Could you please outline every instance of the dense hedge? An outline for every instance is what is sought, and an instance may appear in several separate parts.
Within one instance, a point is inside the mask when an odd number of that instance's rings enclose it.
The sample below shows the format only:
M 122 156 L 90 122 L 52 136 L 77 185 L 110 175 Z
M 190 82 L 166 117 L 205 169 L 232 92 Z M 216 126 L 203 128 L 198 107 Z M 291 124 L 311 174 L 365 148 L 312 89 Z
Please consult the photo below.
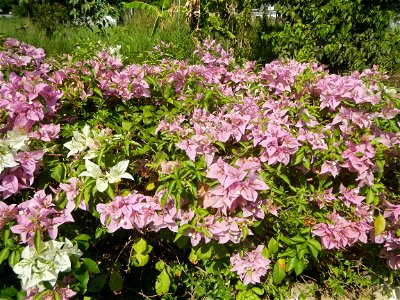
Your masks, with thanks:
M 166 299 L 193 298 L 232 299 L 287 298 L 293 285 L 309 277 L 316 286 L 327 288 L 336 296 L 342 294 L 346 287 L 361 287 L 394 282 L 400 266 L 399 194 L 399 96 L 395 90 L 381 83 L 387 77 L 374 68 L 346 76 L 332 75 L 316 64 L 291 61 L 275 61 L 260 68 L 251 62 L 239 67 L 220 45 L 205 40 L 196 51 L 197 60 L 193 63 L 171 59 L 172 46 L 164 44 L 149 54 L 148 63 L 141 65 L 123 65 L 116 49 L 93 51 L 93 57 L 84 60 L 78 53 L 58 59 L 45 59 L 44 51 L 8 38 L 0 51 L 0 115 L 1 119 L 0 168 L 0 277 L 0 296 L 9 299 L 62 299 L 90 297 L 100 299 L 118 295 L 124 299 L 155 297 Z

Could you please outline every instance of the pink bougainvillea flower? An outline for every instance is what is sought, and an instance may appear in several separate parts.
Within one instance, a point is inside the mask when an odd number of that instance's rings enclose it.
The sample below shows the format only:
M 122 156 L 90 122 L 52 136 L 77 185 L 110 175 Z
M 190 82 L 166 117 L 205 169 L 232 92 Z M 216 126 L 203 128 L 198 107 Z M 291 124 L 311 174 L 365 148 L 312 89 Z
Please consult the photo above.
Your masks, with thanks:
M 265 276 L 271 262 L 268 258 L 263 257 L 262 252 L 264 248 L 264 245 L 259 245 L 255 250 L 247 252 L 246 251 L 242 257 L 238 253 L 231 256 L 230 261 L 232 266 L 231 271 L 235 272 L 238 274 L 244 285 L 247 285 L 251 283 L 256 284 L 261 282 L 261 277 Z

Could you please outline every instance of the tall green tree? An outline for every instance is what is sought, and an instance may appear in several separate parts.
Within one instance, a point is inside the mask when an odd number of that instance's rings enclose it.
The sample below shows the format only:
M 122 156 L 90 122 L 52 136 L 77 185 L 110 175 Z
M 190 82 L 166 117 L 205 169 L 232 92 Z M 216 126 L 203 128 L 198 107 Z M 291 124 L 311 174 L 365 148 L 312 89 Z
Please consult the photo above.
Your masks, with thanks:
M 107 25 L 104 17 L 107 15 L 116 15 L 117 11 L 116 6 L 122 2 L 118 0 L 35 0 L 19 0 L 19 11 L 28 16 L 41 28 L 45 31 L 48 36 L 51 36 L 54 31 L 60 26 L 65 25 L 76 25 L 78 24 L 90 26 L 96 26 L 101 28 Z
M 399 57 L 400 39 L 399 34 L 390 30 L 389 25 L 391 18 L 400 11 L 400 2 L 390 0 L 275 0 L 274 3 L 280 17 L 275 29 L 269 32 L 261 32 L 262 39 L 265 46 L 271 48 L 272 57 L 262 59 L 288 57 L 303 60 L 315 59 L 328 66 L 332 71 L 343 72 L 368 67 L 374 64 L 379 64 L 391 70 L 400 69 L 400 61 Z

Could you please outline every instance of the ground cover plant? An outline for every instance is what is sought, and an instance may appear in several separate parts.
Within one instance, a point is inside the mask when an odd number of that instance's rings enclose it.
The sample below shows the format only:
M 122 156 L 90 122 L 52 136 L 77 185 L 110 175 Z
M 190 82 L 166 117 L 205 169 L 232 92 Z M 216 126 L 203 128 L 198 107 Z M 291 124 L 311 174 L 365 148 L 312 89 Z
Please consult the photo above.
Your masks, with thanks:
M 345 289 L 395 283 L 400 266 L 399 193 L 399 93 L 382 83 L 387 77 L 376 68 L 343 76 L 331 74 L 315 63 L 299 63 L 295 61 L 275 61 L 258 69 L 252 61 L 240 66 L 220 45 L 206 40 L 195 50 L 193 62 L 171 59 L 172 45 L 162 44 L 154 49 L 143 64 L 123 64 L 117 49 L 95 47 L 56 59 L 46 58 L 44 51 L 14 39 L 5 39 L 0 48 L 0 73 L 0 196 L 0 297 L 7 299 L 101 299 L 114 297 L 122 299 L 156 298 L 169 299 L 287 299 L 294 284 L 308 280 L 315 286 L 314 294 L 321 288 L 329 289 L 338 298 Z

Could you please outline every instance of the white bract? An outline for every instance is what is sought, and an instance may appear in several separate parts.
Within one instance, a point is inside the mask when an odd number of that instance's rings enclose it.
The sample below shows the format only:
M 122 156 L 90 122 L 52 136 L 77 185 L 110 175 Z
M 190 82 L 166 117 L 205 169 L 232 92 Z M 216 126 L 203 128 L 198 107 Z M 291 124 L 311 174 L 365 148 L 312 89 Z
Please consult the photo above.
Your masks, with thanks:
M 85 160 L 86 171 L 82 172 L 79 176 L 87 176 L 96 179 L 96 189 L 100 192 L 104 192 L 108 187 L 108 183 L 115 183 L 120 181 L 124 178 L 127 179 L 134 180 L 132 176 L 128 173 L 126 171 L 129 165 L 129 160 L 125 160 L 118 163 L 115 166 L 111 167 L 109 172 L 103 173 L 100 167 L 96 164 L 88 160 Z
M 2 148 L 1 150 L 0 148 L 0 173 L 6 168 L 10 168 L 20 165 L 14 160 L 14 156 L 10 153 L 4 153 Z
M 42 243 L 42 247 L 39 251 L 34 247 L 27 246 L 22 252 L 21 255 L 22 260 L 13 266 L 13 270 L 21 280 L 22 288 L 26 290 L 33 287 L 38 287 L 40 291 L 44 289 L 43 282 L 45 281 L 54 286 L 58 278 L 58 274 L 61 272 L 67 272 L 71 270 L 71 262 L 69 257 L 72 255 L 81 256 L 82 252 L 67 239 L 63 242 L 59 242 L 51 240 Z
M 86 150 L 89 149 L 87 153 L 84 157 L 85 159 L 89 159 L 93 158 L 97 156 L 97 152 L 101 145 L 101 141 L 105 136 L 102 134 L 90 129 L 89 125 L 85 125 L 82 129 L 82 133 L 78 131 L 73 131 L 73 136 L 71 141 L 64 144 L 65 147 L 70 150 L 67 155 L 68 157 Z
M 14 129 L 15 130 L 9 131 L 8 131 L 6 135 L 6 139 L 3 140 L 3 145 L 7 146 L 11 149 L 14 154 L 18 151 L 27 151 L 29 150 L 28 145 L 29 137 L 23 134 L 19 131 Z
M 109 53 L 113 56 L 118 59 L 122 59 L 122 55 L 120 54 L 121 46 L 122 45 L 116 45 L 115 47 L 111 47 L 111 45 L 108 49 Z
M 0 140 L 0 173 L 6 168 L 10 168 L 15 167 L 19 165 L 19 163 L 15 161 L 15 156 L 19 150 L 24 151 L 30 150 L 27 145 L 29 139 L 27 136 L 22 134 L 16 130 L 8 131 L 4 138 Z

